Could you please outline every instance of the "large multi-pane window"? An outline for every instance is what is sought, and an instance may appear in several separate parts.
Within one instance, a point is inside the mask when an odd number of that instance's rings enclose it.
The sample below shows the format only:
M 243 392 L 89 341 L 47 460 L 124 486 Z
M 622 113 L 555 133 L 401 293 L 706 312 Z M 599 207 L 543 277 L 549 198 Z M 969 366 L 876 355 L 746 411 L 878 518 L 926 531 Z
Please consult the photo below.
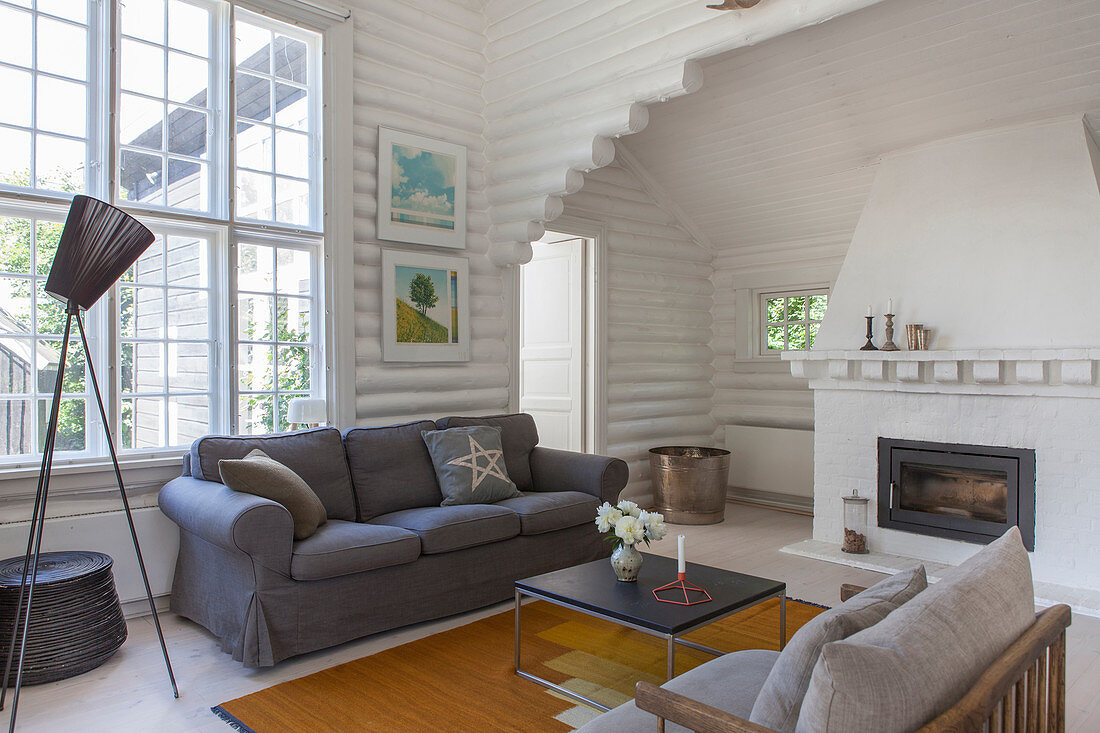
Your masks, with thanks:
M 291 397 L 323 394 L 321 306 L 322 180 L 321 36 L 304 28 L 250 12 L 223 0 L 0 0 L 0 87 L 6 92 L 0 115 L 0 457 L 16 462 L 40 452 L 59 363 L 64 306 L 42 291 L 72 193 L 90 194 L 128 210 L 155 233 L 155 242 L 86 317 L 91 353 L 85 355 L 77 337 L 67 353 L 57 449 L 73 456 L 102 456 L 105 442 L 89 426 L 99 419 L 86 380 L 86 359 L 96 365 L 117 446 L 144 454 L 187 445 L 196 437 L 216 431 L 265 432 L 287 429 L 286 410 Z

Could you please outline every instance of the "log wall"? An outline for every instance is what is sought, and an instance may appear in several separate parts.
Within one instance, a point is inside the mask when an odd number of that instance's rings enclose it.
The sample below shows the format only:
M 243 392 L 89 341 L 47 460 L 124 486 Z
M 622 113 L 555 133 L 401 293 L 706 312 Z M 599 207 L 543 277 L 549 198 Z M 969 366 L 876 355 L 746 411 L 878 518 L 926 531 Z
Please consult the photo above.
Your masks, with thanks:
M 426 3 L 358 1 L 352 11 L 355 24 L 354 90 L 356 394 L 358 424 L 391 424 L 421 417 L 507 411 L 509 400 L 509 317 L 505 305 L 506 270 L 488 260 L 490 219 L 487 193 L 482 86 L 486 68 L 483 50 L 485 24 L 479 3 L 456 0 L 432 0 Z M 381 349 L 381 247 L 386 246 L 448 254 L 448 249 L 379 242 L 376 234 L 378 125 L 405 130 L 465 145 L 468 151 L 467 249 L 458 253 L 469 256 L 472 358 L 468 364 L 383 364 Z M 513 215 L 531 215 L 526 209 Z
M 487 151 L 493 206 L 523 202 L 493 216 L 491 260 L 500 264 L 517 264 L 530 260 L 530 239 L 537 239 L 544 223 L 554 218 L 540 213 L 557 210 L 557 201 L 538 202 L 572 193 L 568 171 L 597 169 L 609 163 L 615 153 L 609 139 L 641 131 L 648 120 L 638 107 L 696 91 L 702 84 L 702 69 L 694 60 L 762 41 L 873 4 L 879 0 L 817 0 L 812 3 L 783 0 L 764 3 L 745 11 L 714 12 L 702 3 L 665 0 L 490 0 L 486 1 L 486 71 L 484 87 Z
M 711 338 L 713 294 L 711 252 L 699 244 L 670 211 L 661 206 L 635 173 L 616 163 L 587 174 L 581 191 L 564 198 L 565 215 L 601 222 L 605 226 L 608 299 L 607 332 L 608 453 L 628 462 L 631 480 L 623 494 L 647 506 L 652 499 L 648 449 L 667 444 L 713 445 L 716 424 L 711 415 L 713 390 Z

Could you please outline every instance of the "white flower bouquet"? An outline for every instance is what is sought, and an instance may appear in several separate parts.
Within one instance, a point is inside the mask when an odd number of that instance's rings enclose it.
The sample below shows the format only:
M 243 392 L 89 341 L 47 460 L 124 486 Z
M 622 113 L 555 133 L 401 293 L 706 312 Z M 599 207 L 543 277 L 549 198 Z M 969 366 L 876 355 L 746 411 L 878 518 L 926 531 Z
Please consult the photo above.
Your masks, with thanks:
M 624 500 L 613 506 L 608 501 L 598 508 L 595 523 L 601 533 L 606 533 L 608 541 L 614 542 L 616 546 L 632 546 L 640 541 L 649 546 L 651 541 L 658 541 L 666 535 L 668 530 L 662 514 L 640 509 L 635 502 Z

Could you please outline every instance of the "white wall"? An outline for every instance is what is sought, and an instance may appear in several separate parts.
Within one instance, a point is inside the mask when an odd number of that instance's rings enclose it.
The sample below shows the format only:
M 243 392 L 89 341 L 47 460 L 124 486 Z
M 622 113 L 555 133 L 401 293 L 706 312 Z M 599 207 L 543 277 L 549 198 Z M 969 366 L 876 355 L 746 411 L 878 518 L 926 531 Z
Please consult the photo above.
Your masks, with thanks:
M 863 342 L 867 304 L 878 314 L 884 313 L 888 298 L 894 298 L 895 342 L 904 343 L 904 323 L 920 322 L 934 330 L 932 349 L 1000 349 L 1092 346 L 1100 343 L 1100 322 L 1080 298 L 1094 290 L 1100 266 L 1100 200 L 1092 139 L 1080 116 L 967 135 L 887 157 L 880 165 L 820 331 L 816 349 L 857 349 Z M 882 318 L 878 318 L 876 343 L 881 341 Z
M 648 454 L 649 448 L 671 444 L 712 445 L 715 424 L 710 415 L 712 393 L 711 310 L 712 304 L 711 253 L 698 244 L 670 212 L 660 206 L 636 174 L 617 164 L 588 173 L 581 191 L 565 198 L 564 215 L 601 223 L 605 231 L 608 302 L 607 328 L 608 400 L 607 452 L 629 463 L 630 481 L 624 493 L 645 504 L 652 500 Z
M 437 0 L 429 3 L 393 2 L 361 2 L 356 6 L 354 159 L 355 163 L 355 261 L 357 420 L 359 424 L 384 424 L 457 413 L 502 412 L 508 409 L 509 360 L 504 295 L 504 271 L 487 260 L 489 248 L 481 87 L 485 66 L 482 50 L 484 20 L 475 3 Z M 379 241 L 376 236 L 377 130 L 379 124 L 463 144 L 468 148 L 468 229 L 465 255 L 469 256 L 472 357 L 469 363 L 424 365 L 384 364 L 381 352 L 380 250 L 384 246 L 403 246 Z

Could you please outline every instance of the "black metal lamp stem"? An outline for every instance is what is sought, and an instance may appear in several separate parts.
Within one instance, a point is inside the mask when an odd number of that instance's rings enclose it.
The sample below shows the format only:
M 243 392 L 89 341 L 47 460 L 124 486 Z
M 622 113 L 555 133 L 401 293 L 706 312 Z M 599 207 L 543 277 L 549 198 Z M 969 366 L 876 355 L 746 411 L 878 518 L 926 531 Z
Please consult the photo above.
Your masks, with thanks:
M 72 321 L 75 316 L 85 355 L 90 353 L 80 308 L 71 300 L 66 309 L 67 317 L 52 405 L 50 420 L 46 433 L 42 464 L 28 539 L 27 555 L 24 561 L 21 586 L 3 680 L 0 683 L 0 710 L 3 706 L 14 655 L 16 636 L 19 632 L 22 618 L 22 630 L 16 680 L 14 688 L 8 733 L 14 732 L 16 722 L 19 694 L 21 689 L 29 623 L 44 524 L 46 505 L 67 354 L 67 350 Z M 111 434 L 107 428 L 108 420 L 91 359 L 86 357 L 85 362 L 97 403 L 134 548 L 174 696 L 178 698 L 179 694 L 148 578 Z M 25 612 L 23 603 L 24 591 L 26 595 Z M 28 574 L 31 580 L 28 587 L 27 580 Z
M 115 474 L 126 516 L 130 533 L 152 616 L 172 688 L 174 697 L 180 697 L 155 604 L 131 512 L 110 430 L 107 429 L 108 421 L 94 369 L 90 359 L 86 359 L 91 382 L 98 406 Z M 81 314 L 77 311 L 76 320 L 85 354 L 90 353 Z
M 12 636 L 3 679 L 0 683 L 0 707 L 5 697 L 14 653 L 16 635 L 20 635 L 20 650 L 8 732 L 14 731 L 22 679 L 31 608 L 37 571 L 56 433 L 62 391 L 68 344 L 73 314 L 69 309 L 67 315 L 49 421 L 43 449 L 43 457 L 34 509 L 28 535 L 28 549 L 24 560 L 20 596 L 13 622 Z M 25 613 L 23 602 L 24 592 L 26 597 Z M 28 576 L 32 579 L 28 587 L 26 580 Z
M 860 350 L 878 350 L 878 347 L 875 346 L 872 341 L 873 333 L 873 316 L 866 316 L 867 326 L 867 330 L 866 334 L 867 342 Z

